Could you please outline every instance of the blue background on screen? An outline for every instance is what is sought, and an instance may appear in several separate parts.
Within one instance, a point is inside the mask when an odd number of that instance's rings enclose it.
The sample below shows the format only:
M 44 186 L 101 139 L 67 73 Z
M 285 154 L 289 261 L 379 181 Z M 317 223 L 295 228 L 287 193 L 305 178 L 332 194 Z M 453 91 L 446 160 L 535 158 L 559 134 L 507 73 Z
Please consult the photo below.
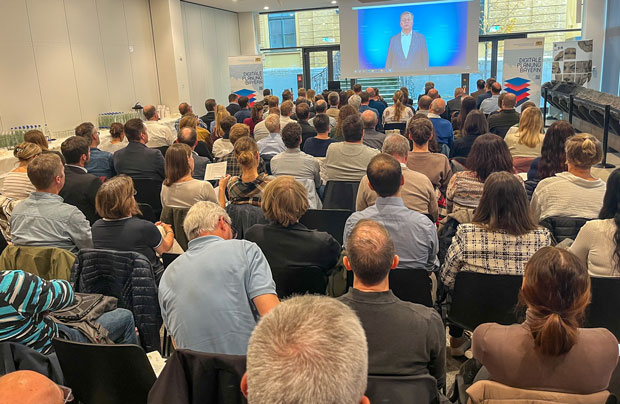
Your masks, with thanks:
M 457 66 L 465 63 L 467 46 L 467 21 L 469 1 L 438 4 L 420 4 L 397 7 L 362 9 L 358 10 L 358 29 L 359 69 L 384 69 L 391 37 L 400 33 L 400 14 L 405 11 L 411 12 L 414 16 L 413 31 L 423 34 L 426 38 L 429 55 L 429 67 L 452 66 Z

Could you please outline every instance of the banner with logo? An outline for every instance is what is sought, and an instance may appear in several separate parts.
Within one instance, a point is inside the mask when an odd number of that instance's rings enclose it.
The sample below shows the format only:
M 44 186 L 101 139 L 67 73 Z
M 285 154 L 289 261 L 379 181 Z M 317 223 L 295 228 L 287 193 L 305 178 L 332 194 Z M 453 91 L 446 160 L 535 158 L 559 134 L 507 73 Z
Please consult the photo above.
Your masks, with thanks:
M 228 57 L 231 91 L 239 96 L 247 96 L 250 100 L 250 106 L 255 102 L 264 99 L 262 94 L 264 87 L 264 82 L 262 56 L 258 55 L 256 56 L 236 56 Z
M 541 94 L 541 85 L 543 61 L 544 49 L 544 38 L 523 38 L 521 39 L 510 39 L 504 41 L 504 54 L 503 69 L 504 91 L 515 94 L 517 98 L 517 111 L 520 111 L 522 104 L 527 101 L 531 101 L 540 106 Z
M 553 79 L 559 81 L 573 82 L 583 86 L 591 80 L 592 76 L 592 60 L 593 40 L 555 42 L 553 44 L 553 56 L 552 69 Z

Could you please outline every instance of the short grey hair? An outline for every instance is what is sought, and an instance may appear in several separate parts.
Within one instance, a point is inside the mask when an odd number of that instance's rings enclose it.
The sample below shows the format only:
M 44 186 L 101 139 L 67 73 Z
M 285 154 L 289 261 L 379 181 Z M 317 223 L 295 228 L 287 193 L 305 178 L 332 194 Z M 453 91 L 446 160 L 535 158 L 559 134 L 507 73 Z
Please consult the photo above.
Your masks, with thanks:
M 352 309 L 335 299 L 323 296 L 304 295 L 293 297 L 282 302 L 260 321 L 254 330 L 249 341 L 247 357 L 248 404 L 294 404 L 310 402 L 316 404 L 359 404 L 365 392 L 367 383 L 368 362 L 367 343 L 365 333 L 358 318 Z
M 394 156 L 398 156 L 402 158 L 407 157 L 410 150 L 410 145 L 408 140 L 403 136 L 399 134 L 391 134 L 386 137 L 383 144 L 382 148 L 382 152 L 389 155 Z
M 348 104 L 352 106 L 357 110 L 359 111 L 361 103 L 361 98 L 359 95 L 355 94 L 348 98 Z
M 192 240 L 199 237 L 202 232 L 213 232 L 217 227 L 218 222 L 222 216 L 227 223 L 231 224 L 231 219 L 224 209 L 218 204 L 208 201 L 199 201 L 191 207 L 187 214 L 183 224 L 183 227 L 188 240 Z

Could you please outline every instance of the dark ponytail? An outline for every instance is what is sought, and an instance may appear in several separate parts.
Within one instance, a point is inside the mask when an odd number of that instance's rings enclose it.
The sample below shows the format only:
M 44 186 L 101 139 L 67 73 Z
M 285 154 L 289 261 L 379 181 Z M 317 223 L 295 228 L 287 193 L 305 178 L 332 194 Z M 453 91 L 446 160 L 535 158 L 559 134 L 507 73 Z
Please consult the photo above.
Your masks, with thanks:
M 590 279 L 586 268 L 575 255 L 566 250 L 554 247 L 544 247 L 534 254 L 525 268 L 524 281 L 519 297 L 520 302 L 528 307 L 527 323 L 535 342 L 535 346 L 543 355 L 558 356 L 569 352 L 577 341 L 580 323 L 583 319 L 586 308 L 590 301 Z
M 604 196 L 603 205 L 599 214 L 599 219 L 614 219 L 614 221 L 616 228 L 614 236 L 615 249 L 611 258 L 616 272 L 620 272 L 620 169 L 615 169 L 608 178 L 606 192 Z

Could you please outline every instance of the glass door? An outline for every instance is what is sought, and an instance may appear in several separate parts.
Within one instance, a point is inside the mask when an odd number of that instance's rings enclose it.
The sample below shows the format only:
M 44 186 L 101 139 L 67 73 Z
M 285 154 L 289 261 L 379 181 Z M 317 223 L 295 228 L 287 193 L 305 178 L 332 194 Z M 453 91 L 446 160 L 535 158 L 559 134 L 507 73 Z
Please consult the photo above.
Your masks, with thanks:
M 312 88 L 319 94 L 324 90 L 328 88 L 328 82 L 334 80 L 335 74 L 335 65 L 334 61 L 338 59 L 337 70 L 338 77 L 340 72 L 339 53 L 339 46 L 331 46 L 329 47 L 315 47 L 303 49 L 303 57 L 304 85 L 307 89 Z

